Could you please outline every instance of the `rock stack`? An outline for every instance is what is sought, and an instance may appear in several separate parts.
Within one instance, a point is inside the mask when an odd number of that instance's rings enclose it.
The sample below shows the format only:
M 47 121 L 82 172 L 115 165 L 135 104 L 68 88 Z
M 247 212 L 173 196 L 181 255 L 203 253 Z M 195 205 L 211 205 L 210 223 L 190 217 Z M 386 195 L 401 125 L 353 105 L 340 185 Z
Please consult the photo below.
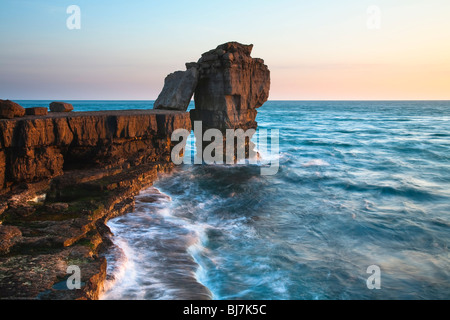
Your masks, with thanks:
M 270 72 L 262 59 L 252 58 L 251 53 L 253 45 L 245 45 L 235 42 L 228 42 L 217 47 L 217 48 L 204 53 L 197 63 L 186 63 L 187 71 L 171 74 L 166 79 L 164 88 L 155 104 L 155 108 L 166 109 L 186 110 L 194 92 L 195 108 L 190 113 L 192 122 L 201 120 L 203 133 L 209 129 L 219 129 L 225 138 L 226 129 L 256 129 L 257 125 L 256 119 L 257 111 L 268 99 L 270 87 Z M 250 142 L 246 141 L 247 150 Z M 224 140 L 224 148 L 226 144 Z
M 236 42 L 230 42 L 219 46 L 215 49 L 203 54 L 199 61 L 200 77 L 195 92 L 195 109 L 191 111 L 191 120 L 196 121 L 202 121 L 204 129 L 212 128 L 225 129 L 256 129 L 257 124 L 255 120 L 257 113 L 256 109 L 263 105 L 268 99 L 270 87 L 270 72 L 262 59 L 252 58 L 250 54 L 254 45 L 243 45 Z

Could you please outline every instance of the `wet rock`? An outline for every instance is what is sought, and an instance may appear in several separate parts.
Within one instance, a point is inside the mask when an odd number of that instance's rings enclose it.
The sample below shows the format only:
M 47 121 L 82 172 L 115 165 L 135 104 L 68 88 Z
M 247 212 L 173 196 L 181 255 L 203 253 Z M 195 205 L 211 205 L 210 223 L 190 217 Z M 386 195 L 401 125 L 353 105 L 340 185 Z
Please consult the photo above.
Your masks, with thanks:
M 102 257 L 103 258 L 91 259 L 78 259 L 72 262 L 71 266 L 79 267 L 81 278 L 81 289 L 72 289 L 72 290 L 67 287 L 67 280 L 69 275 L 67 275 L 58 282 L 54 283 L 49 289 L 39 294 L 38 298 L 42 300 L 95 300 L 99 299 L 103 286 L 103 284 L 106 279 L 106 259 Z M 71 261 L 70 258 L 68 264 Z
M 52 287 L 54 283 L 63 278 L 66 274 L 67 264 L 66 262 L 67 252 L 52 252 L 50 253 L 37 255 L 33 256 L 29 255 L 16 255 L 9 257 L 0 257 L 0 288 L 0 299 L 36 299 L 41 292 Z
M 45 205 L 45 208 L 47 212 L 56 213 L 62 213 L 66 212 L 69 208 L 69 204 L 67 203 L 51 203 Z
M 9 242 L 4 246 L 4 252 L 10 252 L 13 257 L 4 256 L 0 258 L 0 298 L 61 299 L 98 299 L 106 276 L 106 260 L 100 256 L 101 251 L 112 245 L 110 240 L 111 232 L 106 225 L 107 220 L 134 210 L 134 198 L 142 189 L 150 186 L 157 177 L 157 171 L 162 172 L 172 167 L 169 163 L 164 164 L 148 164 L 135 167 L 124 167 L 113 169 L 97 169 L 97 174 L 92 168 L 84 176 L 77 172 L 56 178 L 53 188 L 48 191 L 45 203 L 31 205 L 36 211 L 25 217 L 18 216 L 10 207 L 6 212 L 8 224 L 18 223 L 17 226 L 5 233 L 5 241 L 15 240 L 13 244 Z M 82 278 L 82 287 L 78 290 L 68 290 L 64 285 L 67 278 L 66 269 L 70 265 L 80 266 Z M 15 207 L 24 206 L 28 199 L 36 197 L 27 190 L 20 194 L 15 195 L 7 202 Z M 64 203 L 50 201 L 59 197 L 67 197 L 67 190 L 72 190 L 72 200 Z M 35 190 L 36 194 L 42 194 L 42 190 Z M 36 283 L 36 279 L 42 279 Z
M 3 255 L 8 254 L 12 246 L 20 240 L 22 236 L 20 229 L 14 226 L 2 225 L 0 225 L 0 255 Z
M 31 215 L 37 210 L 33 207 L 28 205 L 20 205 L 15 207 L 11 206 L 9 208 L 9 213 L 17 217 L 26 217 Z

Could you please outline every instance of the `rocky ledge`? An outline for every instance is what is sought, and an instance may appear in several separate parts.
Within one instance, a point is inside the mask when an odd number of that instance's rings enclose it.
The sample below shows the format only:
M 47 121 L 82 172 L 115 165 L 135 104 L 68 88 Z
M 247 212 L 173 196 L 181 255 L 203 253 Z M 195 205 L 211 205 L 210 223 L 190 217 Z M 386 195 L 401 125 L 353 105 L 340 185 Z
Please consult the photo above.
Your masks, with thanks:
M 189 114 L 182 112 L 158 110 L 145 110 L 140 111 L 111 111 L 64 113 L 52 113 L 42 116 L 28 116 L 6 120 L 0 120 L 0 192 L 7 191 L 21 183 L 27 183 L 39 181 L 61 175 L 66 170 L 95 167 L 105 168 L 111 165 L 123 164 L 127 162 L 134 166 L 146 163 L 160 161 L 170 162 L 170 136 L 175 129 L 182 128 L 190 130 L 190 123 Z
M 165 172 L 171 169 L 170 152 L 172 147 L 171 134 L 177 128 L 191 129 L 189 114 L 185 112 L 149 111 L 115 111 L 28 116 L 0 121 L 0 189 L 2 193 L 0 205 L 0 299 L 99 299 L 106 276 L 106 261 L 101 252 L 110 245 L 110 232 L 106 224 L 109 219 L 133 210 L 135 195 L 155 181 L 159 172 Z M 74 290 L 67 289 L 66 282 L 70 275 L 67 271 L 69 266 L 77 266 L 80 270 L 82 288 Z

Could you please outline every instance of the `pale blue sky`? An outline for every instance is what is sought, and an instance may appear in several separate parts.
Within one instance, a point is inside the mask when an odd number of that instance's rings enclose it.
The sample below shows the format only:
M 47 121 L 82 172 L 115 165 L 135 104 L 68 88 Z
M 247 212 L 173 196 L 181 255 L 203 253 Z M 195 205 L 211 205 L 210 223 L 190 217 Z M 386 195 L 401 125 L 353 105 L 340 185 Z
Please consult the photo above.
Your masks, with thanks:
M 197 60 L 202 53 L 228 40 L 254 44 L 253 56 L 264 58 L 272 73 L 271 99 L 450 99 L 450 0 L 385 0 L 297 1 L 239 0 L 217 1 L 69 0 L 38 1 L 0 0 L 0 99 L 155 99 L 162 88 L 164 78 L 168 73 L 185 68 L 183 63 Z M 67 7 L 74 4 L 81 8 L 81 30 L 70 30 L 66 28 Z M 367 29 L 367 7 L 377 5 L 381 10 L 381 30 Z

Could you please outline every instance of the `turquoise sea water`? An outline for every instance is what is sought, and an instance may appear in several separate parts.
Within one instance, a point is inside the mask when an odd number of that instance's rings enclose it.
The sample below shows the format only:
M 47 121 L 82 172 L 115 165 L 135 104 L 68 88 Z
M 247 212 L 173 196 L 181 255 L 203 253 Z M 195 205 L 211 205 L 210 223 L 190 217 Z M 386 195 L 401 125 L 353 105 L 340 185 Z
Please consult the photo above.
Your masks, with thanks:
M 104 295 L 104 299 L 176 299 L 213 297 L 220 299 L 450 299 L 450 102 L 405 101 L 345 102 L 270 101 L 259 109 L 257 120 L 261 129 L 278 129 L 280 133 L 279 173 L 273 176 L 261 176 L 259 166 L 246 165 L 226 166 L 182 165 L 137 197 L 136 211 L 108 222 L 118 247 L 108 253 L 110 288 Z M 152 108 L 152 102 L 74 102 L 76 111 Z M 381 289 L 369 290 L 365 281 L 370 275 L 366 271 L 372 264 L 381 268 Z M 46 106 L 49 102 L 23 102 L 24 106 Z

